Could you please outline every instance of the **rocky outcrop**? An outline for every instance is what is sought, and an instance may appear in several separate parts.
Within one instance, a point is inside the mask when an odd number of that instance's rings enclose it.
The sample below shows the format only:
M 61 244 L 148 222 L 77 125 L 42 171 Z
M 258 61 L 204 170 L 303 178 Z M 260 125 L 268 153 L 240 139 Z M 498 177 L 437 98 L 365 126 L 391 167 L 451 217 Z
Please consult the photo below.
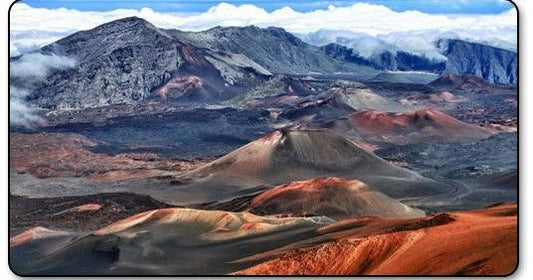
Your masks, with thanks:
M 31 92 L 26 99 L 40 107 L 50 109 L 75 109 L 97 107 L 114 104 L 135 103 L 153 97 L 166 99 L 171 98 L 198 101 L 214 101 L 228 99 L 238 91 L 248 87 L 270 75 L 268 71 L 247 57 L 238 54 L 204 49 L 180 41 L 163 30 L 157 28 L 143 19 L 131 17 L 104 24 L 91 30 L 79 32 L 44 47 L 39 51 L 43 55 L 49 55 L 67 57 L 76 61 L 76 66 L 68 69 L 58 69 L 52 72 L 34 86 L 30 86 Z M 13 76 L 14 85 L 26 88 L 24 82 Z
M 151 92 L 171 78 L 185 62 L 179 51 L 184 45 L 178 43 L 170 36 L 144 20 L 134 17 L 108 23 L 91 30 L 78 32 L 43 48 L 41 53 L 60 55 L 75 59 L 78 66 L 71 69 L 55 72 L 48 76 L 28 98 L 40 107 L 54 109 L 68 109 L 103 106 L 111 104 L 135 102 L 149 97 Z

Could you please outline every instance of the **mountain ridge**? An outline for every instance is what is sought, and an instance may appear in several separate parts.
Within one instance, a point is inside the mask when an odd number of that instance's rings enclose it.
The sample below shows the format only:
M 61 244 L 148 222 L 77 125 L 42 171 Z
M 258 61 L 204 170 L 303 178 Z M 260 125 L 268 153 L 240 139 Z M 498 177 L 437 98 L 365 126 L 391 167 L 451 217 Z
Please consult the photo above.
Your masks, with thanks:
M 517 56 L 516 52 L 500 48 L 482 44 L 455 39 L 441 39 L 434 44 L 442 50 L 442 55 L 446 57 L 445 61 L 428 58 L 423 55 L 415 54 L 400 50 L 390 51 L 383 51 L 382 53 L 368 57 L 361 56 L 355 49 L 336 43 L 331 43 L 324 46 L 320 47 L 323 52 L 332 57 L 347 61 L 348 62 L 369 66 L 380 70 L 389 71 L 426 71 L 443 75 L 447 74 L 468 75 L 476 75 L 491 83 L 502 84 L 517 84 Z
M 90 108 L 119 104 L 137 103 L 143 100 L 156 98 L 193 102 L 222 102 L 244 92 L 278 74 L 300 75 L 309 74 L 333 75 L 343 73 L 362 80 L 369 80 L 390 69 L 409 70 L 423 70 L 441 74 L 466 73 L 479 76 L 493 83 L 516 83 L 516 57 L 515 53 L 479 44 L 473 44 L 455 40 L 442 41 L 438 44 L 449 44 L 446 53 L 450 58 L 445 64 L 400 51 L 395 54 L 384 54 L 371 61 L 355 56 L 353 50 L 337 45 L 322 48 L 311 45 L 279 27 L 260 28 L 255 26 L 239 27 L 216 27 L 205 31 L 191 32 L 158 28 L 142 18 L 128 17 L 103 24 L 90 30 L 80 31 L 41 48 L 38 52 L 43 55 L 65 56 L 76 60 L 76 66 L 64 69 L 53 69 L 40 81 L 28 83 L 25 79 L 9 76 L 12 85 L 30 92 L 24 99 L 39 107 L 54 110 L 64 110 Z M 13 63 L 25 57 L 10 58 Z
M 78 109 L 137 102 L 158 96 L 158 90 L 166 86 L 174 89 L 174 96 L 185 101 L 197 101 L 217 102 L 229 99 L 239 92 L 245 91 L 274 73 L 304 74 L 322 71 L 328 73 L 342 72 L 359 73 L 369 79 L 377 73 L 374 69 L 344 62 L 325 56 L 317 48 L 306 43 L 280 28 L 237 27 L 215 28 L 201 32 L 189 33 L 176 30 L 159 29 L 147 21 L 137 17 L 130 17 L 109 22 L 86 31 L 80 31 L 41 48 L 38 52 L 43 55 L 65 56 L 76 60 L 76 67 L 65 69 L 57 69 L 49 74 L 35 86 L 28 86 L 29 94 L 26 99 L 41 108 L 54 109 Z M 223 45 L 219 39 L 206 42 L 199 39 L 211 36 L 219 37 L 226 33 L 223 37 L 229 40 Z M 15 86 L 25 88 L 27 84 L 10 76 Z M 13 63 L 21 57 L 12 58 Z M 260 37 L 263 41 L 257 42 Z

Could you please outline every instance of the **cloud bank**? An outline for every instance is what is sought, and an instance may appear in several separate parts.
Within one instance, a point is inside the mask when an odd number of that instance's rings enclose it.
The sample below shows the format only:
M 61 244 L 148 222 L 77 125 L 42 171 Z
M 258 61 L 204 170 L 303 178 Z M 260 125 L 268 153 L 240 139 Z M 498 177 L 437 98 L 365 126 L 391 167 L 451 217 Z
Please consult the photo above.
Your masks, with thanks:
M 50 71 L 57 69 L 64 69 L 74 67 L 76 63 L 74 59 L 62 56 L 54 55 L 44 55 L 37 52 L 28 53 L 18 59 L 17 61 L 11 62 L 10 69 L 10 77 L 29 79 L 29 81 L 35 81 L 43 79 L 48 75 Z
M 439 56 L 431 42 L 441 37 L 457 38 L 477 42 L 481 42 L 509 49 L 516 49 L 517 23 L 516 11 L 512 9 L 504 13 L 492 15 L 447 15 L 429 14 L 416 11 L 397 12 L 381 5 L 358 3 L 345 7 L 337 7 L 330 5 L 328 9 L 320 9 L 308 12 L 299 12 L 287 7 L 268 12 L 261 8 L 248 4 L 237 6 L 225 3 L 221 3 L 202 13 L 192 13 L 182 14 L 157 12 L 149 8 L 136 9 L 120 9 L 103 12 L 81 11 L 63 8 L 57 9 L 34 8 L 22 3 L 16 3 L 11 12 L 11 55 L 23 53 L 27 46 L 43 46 L 75 31 L 91 29 L 101 24 L 124 17 L 135 16 L 143 18 L 159 27 L 195 31 L 205 30 L 217 26 L 240 26 L 255 25 L 261 27 L 276 26 L 304 36 L 322 30 L 349 32 L 360 35 L 366 41 L 360 46 L 362 54 L 368 52 L 368 48 L 381 47 L 378 43 L 383 42 L 402 49 L 431 56 Z M 327 43 L 338 39 L 332 38 Z
M 12 86 L 10 86 L 10 126 L 20 126 L 28 128 L 32 128 L 38 126 L 44 125 L 46 123 L 44 119 L 39 116 L 38 113 L 39 109 L 33 106 L 25 101 L 26 96 L 28 96 L 29 92 L 28 90 Z
M 54 55 L 46 55 L 36 52 L 28 53 L 14 61 L 10 61 L 10 79 L 13 79 L 10 89 L 10 125 L 15 126 L 22 126 L 27 128 L 31 128 L 44 125 L 46 123 L 44 119 L 39 116 L 39 108 L 26 101 L 26 99 L 30 93 L 36 86 L 40 82 L 52 71 L 57 70 L 71 68 L 76 65 L 76 61 L 71 58 Z

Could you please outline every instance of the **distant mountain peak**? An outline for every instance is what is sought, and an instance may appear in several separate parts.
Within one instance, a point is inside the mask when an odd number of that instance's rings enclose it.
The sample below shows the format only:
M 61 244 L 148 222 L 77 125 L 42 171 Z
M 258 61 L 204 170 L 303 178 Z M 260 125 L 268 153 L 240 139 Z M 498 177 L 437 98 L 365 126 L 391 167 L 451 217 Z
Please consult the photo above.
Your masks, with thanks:
M 517 80 L 517 53 L 512 51 L 477 43 L 473 43 L 460 40 L 451 40 L 441 41 L 440 44 L 447 44 L 442 49 L 444 54 L 448 59 L 446 63 L 446 68 L 444 73 L 449 74 L 465 74 L 478 76 L 491 83 L 500 84 L 516 84 Z
M 137 24 L 139 23 L 152 25 L 151 23 L 144 19 L 136 16 L 130 16 L 132 17 L 127 17 L 115 20 L 105 24 L 114 24 L 118 23 L 129 24 Z
M 168 38 L 173 38 L 162 30 L 158 28 L 148 21 L 142 18 L 137 17 L 132 15 L 132 17 L 128 17 L 109 22 L 101 25 L 95 28 L 94 30 L 104 30 L 114 32 L 124 32 L 129 30 L 132 31 L 146 29 L 156 32 Z
M 218 50 L 245 55 L 272 73 L 281 74 L 337 73 L 351 73 L 365 77 L 376 76 L 377 70 L 355 64 L 348 64 L 325 55 L 319 48 L 306 43 L 282 28 L 272 27 L 263 28 L 251 25 L 243 27 L 216 27 L 205 31 L 195 32 L 185 32 L 177 30 L 165 30 L 179 40 L 198 47 L 214 50 Z
M 156 26 L 144 19 L 134 16 L 130 17 L 127 17 L 119 19 L 102 24 L 98 26 L 93 29 L 86 31 L 82 32 L 103 31 L 108 33 L 111 32 L 123 32 L 129 30 L 143 29 L 147 28 L 156 31 L 161 31 Z
M 297 43 L 306 44 L 291 33 L 280 27 L 274 27 L 272 26 L 264 28 L 259 27 L 255 25 L 249 25 L 240 27 L 236 26 L 231 26 L 225 27 L 219 26 L 209 29 L 205 31 L 195 32 L 190 33 L 214 33 L 218 34 L 227 32 L 232 33 L 235 35 L 239 35 L 241 33 L 245 32 L 253 34 L 257 34 L 259 37 L 262 34 L 267 34 L 281 38 L 287 38 L 294 42 L 299 42 Z
M 77 32 L 42 48 L 45 53 L 54 53 L 60 55 L 68 55 L 66 56 L 76 55 L 80 60 L 85 61 L 93 60 L 102 53 L 111 52 L 125 45 L 133 45 L 141 43 L 155 45 L 164 42 L 168 43 L 175 40 L 173 37 L 144 19 L 137 17 L 127 17 L 100 25 L 90 30 Z
M 448 46 L 458 44 L 467 44 L 480 47 L 488 47 L 493 49 L 502 50 L 500 51 L 515 52 L 516 54 L 516 51 L 510 48 L 505 48 L 495 45 L 483 42 L 479 42 L 468 40 L 452 38 L 444 38 L 437 40 L 435 44 L 439 47 L 443 49 L 444 52 L 446 50 Z

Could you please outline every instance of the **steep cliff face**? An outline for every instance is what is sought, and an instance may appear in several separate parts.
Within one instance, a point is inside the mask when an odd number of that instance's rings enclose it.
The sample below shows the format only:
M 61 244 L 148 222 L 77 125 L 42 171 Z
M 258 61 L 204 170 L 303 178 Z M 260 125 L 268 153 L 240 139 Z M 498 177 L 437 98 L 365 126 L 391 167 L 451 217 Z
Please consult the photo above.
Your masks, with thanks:
M 188 101 L 216 101 L 228 99 L 237 92 L 245 89 L 272 74 L 252 60 L 243 55 L 200 48 L 186 42 L 182 42 L 144 20 L 136 17 L 132 17 L 111 22 L 87 31 L 81 31 L 44 47 L 40 51 L 41 55 L 66 57 L 76 62 L 75 67 L 54 70 L 42 80 L 29 87 L 31 91 L 27 99 L 39 107 L 51 109 L 75 109 L 104 106 L 113 104 L 134 103 L 148 98 L 177 99 Z M 17 86 L 25 87 L 24 81 L 13 77 L 12 82 Z
M 481 44 L 467 42 L 459 40 L 443 40 L 437 43 L 443 47 L 443 53 L 448 59 L 446 63 L 446 68 L 444 72 L 450 74 L 469 74 L 478 76 L 492 83 L 505 84 L 517 84 L 517 54 L 514 52 L 485 45 Z
M 128 18 L 102 25 L 92 30 L 79 32 L 44 47 L 41 51 L 44 55 L 51 54 L 65 56 L 76 60 L 76 67 L 70 69 L 54 72 L 39 85 L 28 98 L 40 107 L 55 109 L 67 109 L 102 106 L 110 104 L 134 102 L 148 97 L 152 91 L 173 75 L 184 62 L 179 50 L 184 46 L 149 23 L 139 18 Z
M 400 71 L 425 71 L 440 74 L 474 75 L 482 78 L 491 83 L 502 84 L 516 84 L 517 80 L 517 56 L 516 52 L 510 51 L 481 44 L 468 42 L 459 40 L 440 40 L 435 44 L 441 49 L 442 55 L 446 57 L 446 61 L 441 61 L 427 58 L 427 57 L 403 51 L 385 51 L 379 54 L 369 57 L 364 57 L 358 54 L 356 50 L 334 43 L 321 47 L 322 51 L 328 56 L 351 63 L 368 66 L 381 70 Z
M 273 73 L 294 74 L 306 74 L 311 72 L 320 73 L 349 72 L 363 76 L 370 76 L 375 75 L 377 71 L 371 68 L 355 64 L 347 64 L 324 54 L 318 47 L 307 44 L 292 34 L 281 28 L 272 27 L 266 28 L 261 28 L 254 26 L 246 27 L 218 27 L 202 32 L 183 32 L 174 30 L 168 32 L 179 39 L 200 47 L 243 54 L 264 67 Z
M 356 64 L 369 66 L 381 70 L 393 70 L 406 71 L 413 70 L 422 71 L 439 72 L 445 69 L 445 62 L 432 60 L 425 57 L 402 51 L 392 52 L 386 51 L 374 56 L 367 58 L 360 55 L 352 49 L 335 43 L 334 43 L 321 47 L 321 48 L 327 55 L 332 57 Z

